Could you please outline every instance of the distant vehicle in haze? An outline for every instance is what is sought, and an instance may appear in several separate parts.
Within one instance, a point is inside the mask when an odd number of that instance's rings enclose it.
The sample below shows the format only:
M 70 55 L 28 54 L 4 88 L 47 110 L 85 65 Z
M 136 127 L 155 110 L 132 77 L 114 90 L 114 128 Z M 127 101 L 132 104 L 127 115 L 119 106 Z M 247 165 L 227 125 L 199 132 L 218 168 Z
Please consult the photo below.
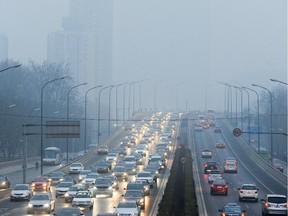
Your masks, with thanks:
M 61 164 L 63 160 L 62 153 L 60 149 L 61 148 L 53 147 L 48 147 L 43 150 L 43 164 L 46 165 L 57 165 Z

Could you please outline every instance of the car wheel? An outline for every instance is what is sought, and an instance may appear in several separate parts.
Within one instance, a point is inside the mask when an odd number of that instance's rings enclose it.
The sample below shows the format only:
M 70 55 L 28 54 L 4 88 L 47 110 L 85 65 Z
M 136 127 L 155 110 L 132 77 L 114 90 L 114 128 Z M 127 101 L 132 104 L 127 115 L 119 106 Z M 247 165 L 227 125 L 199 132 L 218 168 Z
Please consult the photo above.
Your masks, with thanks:
M 210 194 L 213 195 L 213 191 L 211 189 Z
M 12 202 L 15 200 L 11 199 L 9 200 Z
M 257 199 L 256 197 L 255 202 L 258 202 L 258 198 Z
M 240 203 L 242 200 L 242 198 L 240 196 L 239 199 Z
M 262 216 L 266 216 L 266 212 L 265 214 L 262 210 Z

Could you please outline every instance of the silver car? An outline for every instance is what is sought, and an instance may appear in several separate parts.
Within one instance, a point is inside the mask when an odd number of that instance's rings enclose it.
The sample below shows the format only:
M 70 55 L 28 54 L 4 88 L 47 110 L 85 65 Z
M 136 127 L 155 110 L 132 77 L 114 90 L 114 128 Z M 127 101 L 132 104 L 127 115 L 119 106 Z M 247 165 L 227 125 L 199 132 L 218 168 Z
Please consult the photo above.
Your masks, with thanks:
M 33 192 L 29 184 L 16 184 L 14 188 L 11 190 L 10 195 L 10 201 L 19 200 L 30 200 L 33 194 Z
M 50 214 L 51 212 L 55 210 L 55 201 L 49 193 L 38 193 L 33 195 L 28 205 L 27 210 L 27 214 L 40 213 L 46 213 Z
M 264 215 L 264 216 L 269 214 L 269 215 L 273 214 L 278 215 L 287 215 L 287 199 L 285 195 L 273 194 L 267 194 L 264 199 L 261 199 L 262 203 L 262 215 Z

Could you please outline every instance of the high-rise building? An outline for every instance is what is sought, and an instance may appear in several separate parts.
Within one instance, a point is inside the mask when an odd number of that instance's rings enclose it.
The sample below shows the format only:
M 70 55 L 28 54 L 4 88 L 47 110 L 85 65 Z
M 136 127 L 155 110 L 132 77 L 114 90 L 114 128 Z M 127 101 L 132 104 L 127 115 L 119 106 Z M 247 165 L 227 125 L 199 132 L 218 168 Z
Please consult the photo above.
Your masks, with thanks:
M 4 35 L 6 34 L 0 34 L 0 62 L 2 61 L 6 61 L 8 58 L 8 40 L 6 36 Z
M 112 42 L 113 20 L 113 0 L 70 0 L 69 11 L 69 17 L 62 17 L 62 26 L 63 30 L 52 32 L 48 35 L 48 41 L 47 60 L 50 62 L 57 62 L 67 64 L 74 77 L 76 78 L 77 82 L 89 82 L 89 85 L 95 86 L 99 84 L 106 85 L 112 83 Z

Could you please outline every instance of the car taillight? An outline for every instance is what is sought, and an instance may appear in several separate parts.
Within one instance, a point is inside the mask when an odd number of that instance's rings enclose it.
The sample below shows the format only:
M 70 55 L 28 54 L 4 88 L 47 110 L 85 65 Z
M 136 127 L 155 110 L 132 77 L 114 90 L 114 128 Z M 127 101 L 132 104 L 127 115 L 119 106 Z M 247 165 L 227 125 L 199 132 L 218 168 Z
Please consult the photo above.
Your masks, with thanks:
M 265 203 L 265 207 L 270 207 L 270 204 L 269 203 Z
M 35 186 L 35 183 L 32 183 L 32 186 Z
M 44 183 L 43 186 L 46 186 L 48 184 Z
M 240 193 L 243 193 L 242 189 L 241 191 L 240 189 Z
M 286 203 L 285 207 L 288 208 L 288 203 Z
M 203 166 L 208 167 L 208 165 L 206 164 Z
M 259 193 L 257 192 L 259 191 L 255 191 L 255 194 Z

